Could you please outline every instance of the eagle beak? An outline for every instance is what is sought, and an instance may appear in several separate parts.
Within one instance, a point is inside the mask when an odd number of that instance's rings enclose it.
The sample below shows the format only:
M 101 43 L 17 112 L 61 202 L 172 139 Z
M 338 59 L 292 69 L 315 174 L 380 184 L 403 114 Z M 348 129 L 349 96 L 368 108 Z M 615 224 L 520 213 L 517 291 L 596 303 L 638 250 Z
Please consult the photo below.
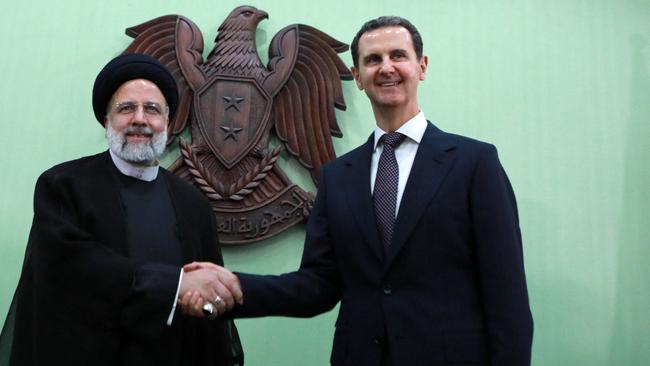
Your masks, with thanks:
M 258 10 L 257 15 L 258 21 L 261 21 L 263 19 L 268 19 L 268 13 L 264 12 L 266 11 Z

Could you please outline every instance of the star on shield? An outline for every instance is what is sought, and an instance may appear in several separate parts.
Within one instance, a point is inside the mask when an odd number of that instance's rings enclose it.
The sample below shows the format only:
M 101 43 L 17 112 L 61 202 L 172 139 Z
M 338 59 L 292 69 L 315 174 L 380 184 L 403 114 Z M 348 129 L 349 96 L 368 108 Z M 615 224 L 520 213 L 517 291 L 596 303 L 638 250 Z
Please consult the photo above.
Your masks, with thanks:
M 224 101 L 225 99 L 226 105 L 223 109 L 227 110 L 230 108 L 234 108 L 238 111 L 240 111 L 239 106 L 239 104 L 245 99 L 241 97 L 239 97 L 233 93 L 229 96 L 223 96 Z
M 230 120 L 229 125 L 224 125 L 220 126 L 221 129 L 226 132 L 226 134 L 224 138 L 224 142 L 226 139 L 231 138 L 235 141 L 239 141 L 237 139 L 237 134 L 242 131 L 242 128 L 236 127 L 234 125 L 232 121 L 231 122 Z

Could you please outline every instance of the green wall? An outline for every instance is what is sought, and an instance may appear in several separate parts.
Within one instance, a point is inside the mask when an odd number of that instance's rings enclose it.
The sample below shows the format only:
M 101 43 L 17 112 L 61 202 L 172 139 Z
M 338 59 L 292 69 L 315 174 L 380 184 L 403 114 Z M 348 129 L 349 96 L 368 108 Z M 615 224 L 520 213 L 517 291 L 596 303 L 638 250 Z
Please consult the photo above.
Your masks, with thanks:
M 299 22 L 314 26 L 347 43 L 364 20 L 383 14 L 397 14 L 409 18 L 421 31 L 430 60 L 428 74 L 420 89 L 421 105 L 427 117 L 443 129 L 495 143 L 514 186 L 519 202 L 529 288 L 535 322 L 534 365 L 645 365 L 650 357 L 650 267 L 647 263 L 650 234 L 650 124 L 650 2 L 621 0 L 471 1 L 342 1 L 319 2 L 270 0 L 249 2 L 269 12 L 270 19 L 260 24 L 257 43 L 264 60 L 271 37 L 283 26 Z M 104 150 L 103 130 L 94 120 L 90 105 L 92 83 L 99 69 L 131 42 L 122 30 L 159 15 L 174 13 L 188 16 L 203 30 L 208 52 L 220 21 L 239 3 L 231 1 L 121 1 L 109 2 L 71 1 L 3 1 L 0 5 L 1 72 L 0 93 L 0 164 L 0 318 L 6 313 L 19 273 L 32 214 L 33 185 L 40 172 L 59 162 Z M 237 321 L 247 354 L 247 365 L 324 365 L 328 363 L 335 312 L 307 320 L 282 318 Z M 234 270 L 277 274 L 296 268 L 302 251 L 303 230 L 301 226 L 268 242 L 225 250 L 227 265 Z M 373 125 L 369 102 L 349 81 L 343 87 L 349 110 L 338 115 L 344 138 L 334 142 L 339 155 L 364 141 Z M 307 175 L 292 158 L 282 160 L 285 170 L 302 186 L 312 190 Z M 344 55 L 344 62 L 351 64 L 349 53 Z

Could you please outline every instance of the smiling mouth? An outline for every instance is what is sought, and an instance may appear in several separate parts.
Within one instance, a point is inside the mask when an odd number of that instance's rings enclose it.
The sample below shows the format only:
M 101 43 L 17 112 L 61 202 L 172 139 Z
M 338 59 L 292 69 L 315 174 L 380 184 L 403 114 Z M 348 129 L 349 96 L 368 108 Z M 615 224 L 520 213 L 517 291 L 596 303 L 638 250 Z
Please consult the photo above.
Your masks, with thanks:
M 143 140 L 144 139 L 151 139 L 153 135 L 149 134 L 139 134 L 129 133 L 125 136 L 129 139 Z
M 382 87 L 389 87 L 396 86 L 401 83 L 398 81 L 393 81 L 391 82 L 387 82 L 379 83 L 379 86 Z

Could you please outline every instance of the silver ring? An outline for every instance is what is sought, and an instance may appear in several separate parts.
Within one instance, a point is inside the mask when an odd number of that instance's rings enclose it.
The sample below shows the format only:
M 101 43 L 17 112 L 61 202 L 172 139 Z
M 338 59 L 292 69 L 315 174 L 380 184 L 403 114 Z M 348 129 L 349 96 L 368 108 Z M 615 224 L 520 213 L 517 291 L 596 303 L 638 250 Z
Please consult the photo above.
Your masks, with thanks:
M 213 303 L 216 305 L 218 305 L 222 303 L 223 301 L 223 299 L 219 296 L 217 295 L 214 300 Z
M 214 306 L 210 303 L 205 303 L 202 308 L 204 315 L 208 316 L 212 316 L 213 315 L 215 311 Z

